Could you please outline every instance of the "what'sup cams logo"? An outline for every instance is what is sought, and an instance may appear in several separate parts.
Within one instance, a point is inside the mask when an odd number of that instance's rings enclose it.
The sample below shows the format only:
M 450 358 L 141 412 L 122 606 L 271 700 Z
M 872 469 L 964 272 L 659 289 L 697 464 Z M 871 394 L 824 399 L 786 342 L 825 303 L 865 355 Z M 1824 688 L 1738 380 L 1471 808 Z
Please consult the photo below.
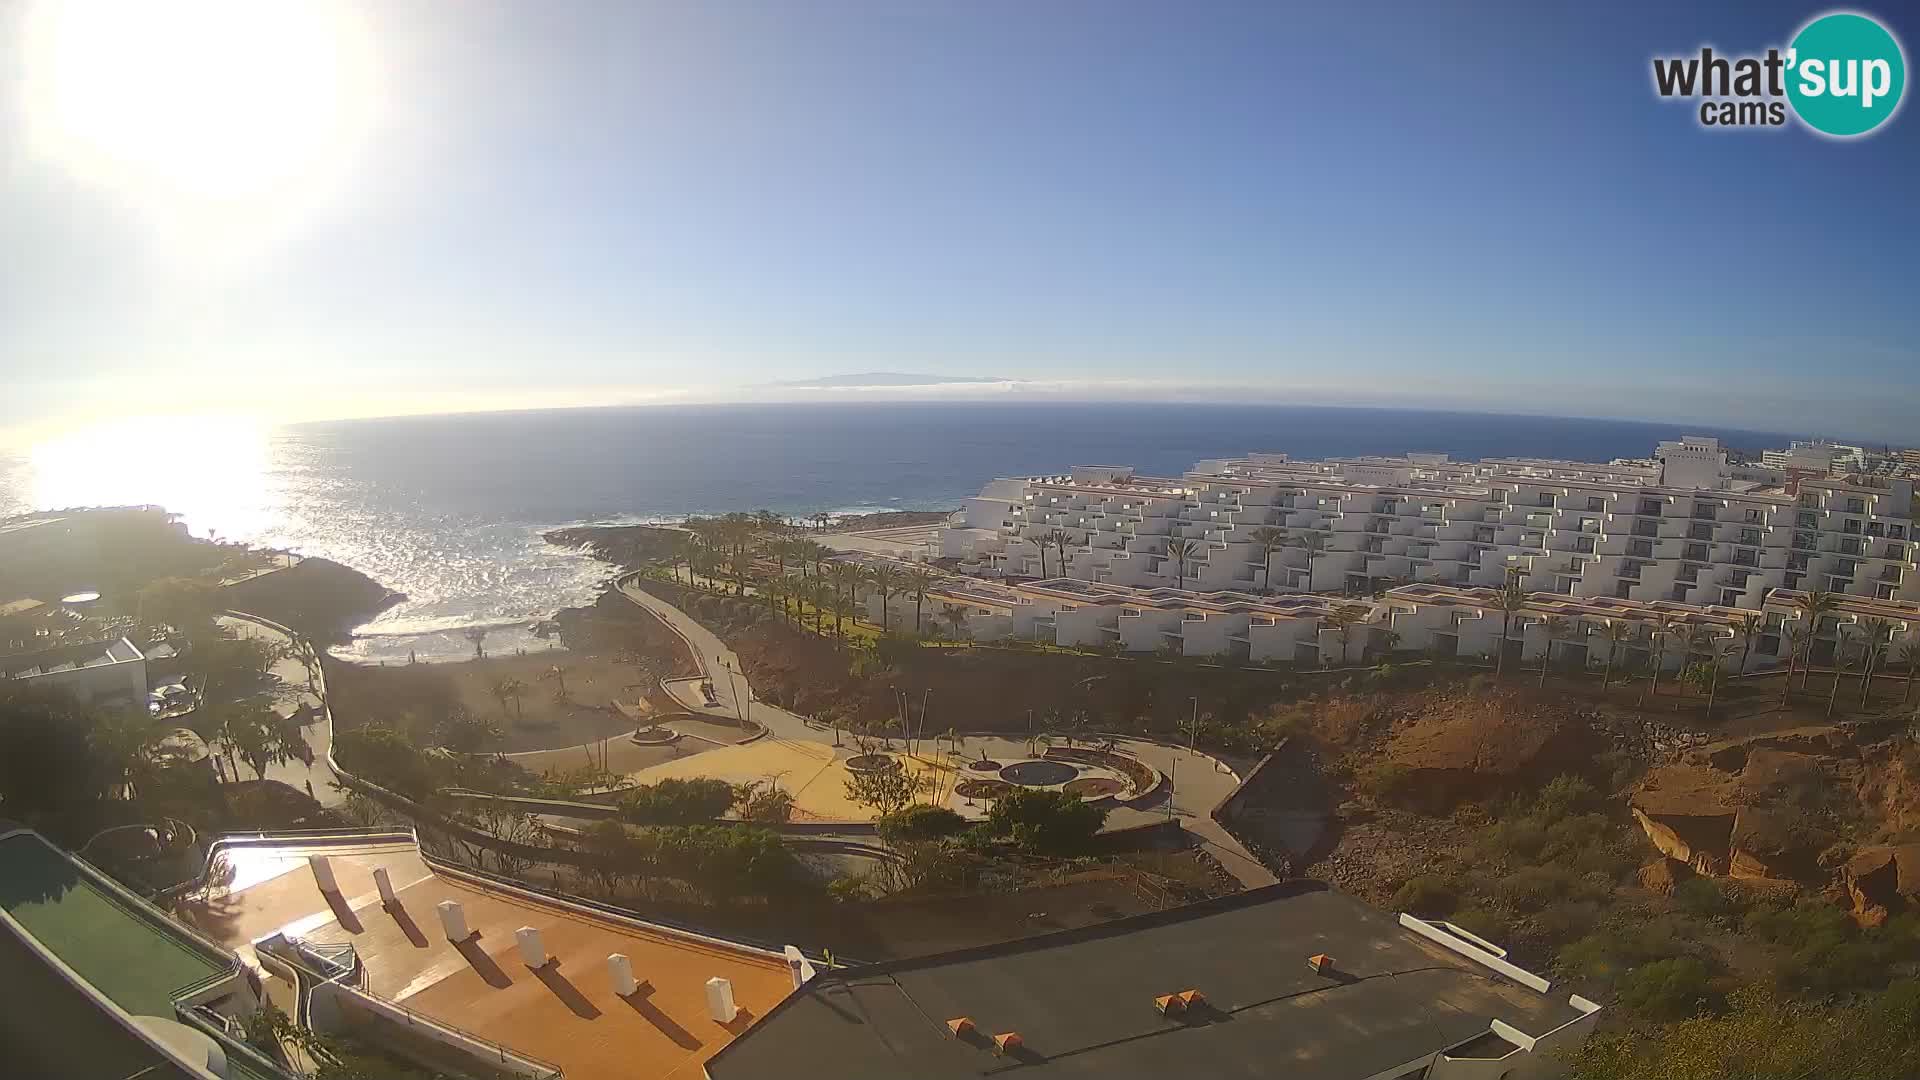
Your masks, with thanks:
M 1862 136 L 1881 128 L 1899 110 L 1905 86 L 1905 59 L 1899 40 L 1877 19 L 1853 12 L 1834 12 L 1814 18 L 1797 32 L 1786 49 L 1770 48 L 1761 56 L 1722 56 L 1705 46 L 1695 55 L 1652 59 L 1654 88 L 1661 98 L 1698 99 L 1698 122 L 1704 127 L 1780 127 L 1792 116 L 1817 133 L 1838 138 Z

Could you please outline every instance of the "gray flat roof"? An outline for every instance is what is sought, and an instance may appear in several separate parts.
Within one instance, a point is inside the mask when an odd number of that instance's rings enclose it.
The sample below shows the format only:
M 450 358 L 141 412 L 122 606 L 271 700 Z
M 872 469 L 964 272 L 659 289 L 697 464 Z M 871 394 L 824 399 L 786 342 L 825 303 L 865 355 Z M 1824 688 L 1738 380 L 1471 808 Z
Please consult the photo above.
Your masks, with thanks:
M 1123 1078 L 1274 1076 L 1311 1080 L 1368 1076 L 1472 1040 L 1486 1032 L 1495 1017 L 1537 1036 L 1584 1015 L 1564 999 L 1532 992 L 1406 930 L 1394 918 L 1316 882 L 1293 881 L 1184 908 L 1053 935 L 937 956 L 823 972 L 707 1063 L 714 1079 L 829 1075 L 839 1080 L 983 1076 L 1018 1067 L 1024 1075 Z M 1026 1051 L 1015 1058 L 996 1056 L 988 1043 L 949 1038 L 946 1020 L 969 1017 L 983 1036 L 1018 1031 Z M 1202 991 L 1210 1007 L 1185 1021 L 1160 1016 L 1153 998 L 1189 989 Z M 1314 974 L 1306 960 L 1322 952 L 1335 958 L 1331 974 Z

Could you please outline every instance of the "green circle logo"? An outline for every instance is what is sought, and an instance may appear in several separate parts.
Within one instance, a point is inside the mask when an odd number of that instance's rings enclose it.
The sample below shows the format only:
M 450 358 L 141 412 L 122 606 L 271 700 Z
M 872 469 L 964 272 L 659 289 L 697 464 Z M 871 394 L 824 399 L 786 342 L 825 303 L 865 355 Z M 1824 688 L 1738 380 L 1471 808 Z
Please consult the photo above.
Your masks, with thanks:
M 1844 12 L 1821 16 L 1805 26 L 1792 41 L 1788 53 L 1788 98 L 1800 119 L 1814 129 L 1829 136 L 1850 137 L 1871 132 L 1893 116 L 1902 100 L 1905 80 L 1904 54 L 1897 39 L 1877 21 L 1859 14 Z

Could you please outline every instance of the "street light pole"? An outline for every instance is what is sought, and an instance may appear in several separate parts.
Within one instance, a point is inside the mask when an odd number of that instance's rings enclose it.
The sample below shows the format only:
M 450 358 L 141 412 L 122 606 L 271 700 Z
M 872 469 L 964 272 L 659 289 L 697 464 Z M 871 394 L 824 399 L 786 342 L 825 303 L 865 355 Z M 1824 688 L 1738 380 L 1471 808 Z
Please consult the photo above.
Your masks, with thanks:
M 1197 744 L 1197 725 L 1198 719 L 1197 696 L 1190 698 L 1193 710 L 1190 726 L 1190 754 L 1195 752 L 1195 748 Z

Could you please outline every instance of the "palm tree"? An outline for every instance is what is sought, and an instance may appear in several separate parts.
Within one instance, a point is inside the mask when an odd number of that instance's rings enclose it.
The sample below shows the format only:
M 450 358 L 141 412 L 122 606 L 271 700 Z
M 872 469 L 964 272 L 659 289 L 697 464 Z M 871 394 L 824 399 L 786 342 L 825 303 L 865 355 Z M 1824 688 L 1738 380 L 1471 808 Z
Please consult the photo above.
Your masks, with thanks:
M 1876 662 L 1889 648 L 1893 624 L 1884 618 L 1868 618 L 1860 621 L 1858 627 L 1864 637 L 1864 658 L 1860 702 L 1860 706 L 1863 710 L 1868 704 L 1872 679 Z
M 1634 632 L 1634 625 L 1624 620 L 1611 620 L 1606 624 L 1604 635 L 1609 643 L 1602 688 L 1604 691 L 1610 684 L 1611 673 L 1614 669 L 1619 651 L 1625 642 L 1630 639 Z
M 1040 562 L 1040 579 L 1048 578 L 1046 558 L 1050 541 L 1047 535 L 1044 534 L 1032 541 L 1038 545 Z
M 1809 651 L 1813 635 L 1812 628 L 1803 624 L 1787 625 L 1783 630 L 1788 652 L 1788 668 L 1782 689 L 1781 706 L 1786 707 L 1790 704 L 1795 666 L 1805 652 Z
M 522 680 L 515 678 L 505 680 L 504 687 L 506 694 L 513 700 L 514 704 L 516 723 L 524 720 L 523 704 L 521 696 L 526 689 L 526 685 Z
M 942 606 L 940 616 L 952 629 L 957 640 L 964 634 L 968 617 L 967 609 L 963 606 L 945 602 Z
M 923 569 L 915 568 L 906 575 L 906 586 L 912 593 L 915 599 L 915 612 L 914 635 L 919 636 L 922 632 L 922 612 L 927 592 L 938 580 L 934 575 Z
M 1367 613 L 1367 608 L 1360 606 L 1343 606 L 1335 606 L 1326 617 L 1326 623 L 1339 634 L 1341 643 L 1340 664 L 1346 664 L 1348 660 L 1351 633 L 1354 626 L 1361 622 Z
M 1288 533 L 1285 529 L 1268 526 L 1253 529 L 1249 534 L 1249 540 L 1262 555 L 1263 591 L 1271 591 L 1271 558 L 1273 553 L 1288 542 Z
M 1306 554 L 1307 570 L 1306 591 L 1313 592 L 1313 572 L 1314 562 L 1324 551 L 1326 538 L 1317 532 L 1308 531 L 1291 538 L 1291 544 L 1303 550 Z
M 1744 676 L 1747 670 L 1752 646 L 1760 631 L 1761 617 L 1758 612 L 1744 611 L 1734 616 L 1731 623 L 1732 639 L 1740 645 L 1740 662 L 1736 674 Z
M 900 571 L 887 564 L 882 564 L 875 567 L 868 575 L 868 579 L 881 597 L 881 613 L 880 626 L 883 634 L 887 632 L 889 625 L 889 616 L 888 603 L 893 592 L 900 590 L 907 583 Z
M 1051 543 L 1057 551 L 1056 568 L 1058 576 L 1068 576 L 1066 561 L 1066 546 L 1070 539 L 1069 535 L 1064 529 L 1054 528 L 1046 534 L 1042 541 L 1043 551 L 1046 544 Z
M 1711 666 L 1709 673 L 1709 689 L 1705 720 L 1711 722 L 1724 660 L 1733 654 L 1734 645 L 1732 641 L 1712 645 L 1709 650 L 1709 662 Z
M 1496 600 L 1496 605 L 1503 613 L 1502 635 L 1496 651 L 1496 678 L 1502 676 L 1513 616 L 1523 611 L 1529 600 L 1529 596 L 1521 586 L 1517 575 L 1509 575 L 1507 582 Z
M 1573 623 L 1565 617 L 1557 615 L 1549 615 L 1543 622 L 1546 639 L 1539 684 L 1543 689 L 1552 661 L 1555 644 L 1572 636 L 1574 628 Z
M 1192 541 L 1170 536 L 1167 547 L 1166 557 L 1175 563 L 1177 578 L 1177 588 L 1184 589 L 1184 582 L 1186 567 L 1190 561 L 1196 559 L 1199 553 L 1198 546 Z
M 823 631 L 823 617 L 825 601 L 830 589 L 829 585 L 817 576 L 803 581 L 800 589 L 803 607 L 811 607 L 813 633 L 820 635 Z
M 1652 676 L 1648 693 L 1657 696 L 1658 684 L 1662 672 L 1667 644 L 1675 632 L 1678 621 L 1675 615 L 1667 613 L 1661 613 L 1656 616 L 1649 635 L 1651 648 Z
M 1854 624 L 1841 624 L 1836 627 L 1836 644 L 1833 662 L 1833 679 L 1825 714 L 1825 718 L 1830 720 L 1835 709 L 1844 661 L 1844 651 L 1849 639 L 1862 631 Z
M 1892 662 L 1906 666 L 1906 677 L 1903 683 L 1902 704 L 1910 701 L 1916 669 L 1920 669 L 1920 642 L 1910 632 L 1909 637 L 1894 648 L 1891 655 Z
M 1703 624 L 1687 625 L 1679 635 L 1685 650 L 1683 658 L 1682 669 L 1688 667 L 1696 654 L 1705 653 L 1711 654 L 1719 635 L 1709 627 Z
M 1818 632 L 1820 619 L 1834 610 L 1840 598 L 1835 594 L 1827 591 L 1816 590 L 1799 595 L 1793 602 L 1810 630 L 1806 644 L 1807 656 L 1802 666 L 1802 689 L 1806 689 L 1811 671 L 1811 655 L 1814 639 Z
M 693 565 L 694 553 L 700 539 L 692 532 L 679 532 L 674 536 L 670 553 L 670 571 L 677 583 L 679 566 L 684 564 L 687 569 L 689 586 L 694 585 Z
M 844 637 L 844 618 L 852 610 L 855 594 L 864 575 L 857 565 L 838 561 L 832 565 L 831 576 L 834 586 L 834 609 L 836 633 Z
M 159 733 L 144 708 L 109 711 L 98 717 L 88 734 L 87 739 L 95 754 L 129 800 L 136 798 L 141 787 L 155 776 L 157 770 L 150 751 Z

